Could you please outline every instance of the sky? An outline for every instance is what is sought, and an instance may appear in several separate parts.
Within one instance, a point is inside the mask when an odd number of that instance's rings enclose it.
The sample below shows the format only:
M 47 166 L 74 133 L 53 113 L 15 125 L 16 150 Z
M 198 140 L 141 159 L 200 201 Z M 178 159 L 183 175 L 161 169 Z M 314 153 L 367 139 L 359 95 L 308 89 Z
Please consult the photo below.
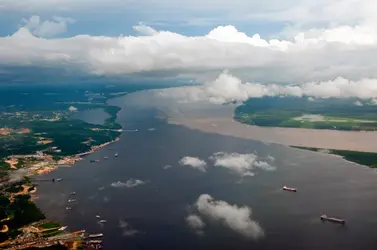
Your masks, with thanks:
M 162 77 L 189 77 L 210 88 L 211 95 L 230 87 L 244 95 L 237 100 L 252 96 L 249 83 L 267 85 L 266 91 L 281 94 L 308 95 L 315 92 L 315 97 L 328 97 L 327 88 L 331 91 L 330 96 L 352 96 L 353 87 L 361 85 L 366 92 L 373 88 L 377 81 L 376 60 L 377 48 L 377 1 L 373 0 L 226 0 L 189 0 L 183 1 L 161 0 L 50 0 L 0 0 L 0 74 L 11 74 L 19 69 L 31 68 L 42 74 L 50 70 L 79 73 L 95 76 L 123 76 L 135 74 Z M 293 88 L 276 90 L 275 84 L 293 85 Z M 356 97 L 375 98 L 377 94 L 369 95 L 360 94 Z M 224 83 L 221 87 L 210 83 Z M 305 91 L 312 85 L 311 91 Z M 298 94 L 296 86 L 301 89 Z

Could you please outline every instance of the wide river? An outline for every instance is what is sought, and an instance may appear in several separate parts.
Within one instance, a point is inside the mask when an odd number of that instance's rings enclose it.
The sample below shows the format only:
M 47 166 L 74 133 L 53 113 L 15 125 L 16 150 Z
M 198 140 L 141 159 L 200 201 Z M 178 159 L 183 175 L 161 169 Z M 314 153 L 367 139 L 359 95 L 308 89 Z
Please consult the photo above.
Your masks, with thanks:
M 188 111 L 178 105 L 166 102 L 159 106 L 153 96 L 153 91 L 145 91 L 114 99 L 110 102 L 121 107 L 118 119 L 126 131 L 121 135 L 121 140 L 90 155 L 70 168 L 66 166 L 39 178 L 64 178 L 60 183 L 41 183 L 38 189 L 36 202 L 49 219 L 61 221 L 69 230 L 84 229 L 91 233 L 103 233 L 104 249 L 116 250 L 125 249 L 233 249 L 286 249 L 295 250 L 340 249 L 344 250 L 377 249 L 377 215 L 377 172 L 372 169 L 348 162 L 338 157 L 294 149 L 284 146 L 194 130 L 183 126 L 168 123 L 164 116 L 178 114 L 183 117 L 186 111 L 193 117 L 196 108 Z M 225 168 L 215 167 L 209 157 L 217 152 L 248 154 L 253 153 L 276 167 L 276 171 L 254 170 L 255 176 L 242 176 Z M 186 156 L 197 157 L 206 161 L 209 166 L 206 172 L 179 164 L 180 159 Z M 257 221 L 265 235 L 257 239 L 242 233 L 248 228 L 241 228 L 244 222 Z M 206 225 L 199 234 L 189 227 L 185 218 L 192 213 L 198 214 Z M 221 118 L 222 108 L 207 107 L 203 105 L 197 117 Z M 208 194 L 219 202 L 210 204 L 200 210 L 193 205 L 201 194 Z M 319 219 L 322 214 L 344 218 L 348 221 L 345 226 L 323 222 Z M 128 179 L 139 179 L 146 183 L 133 187 L 127 187 Z M 298 193 L 281 191 L 283 185 L 297 187 Z M 99 224 L 96 215 L 100 215 L 107 223 Z M 247 214 L 241 206 L 249 206 L 252 214 Z M 100 159 L 99 163 L 90 163 L 89 159 Z M 71 203 L 66 202 L 73 198 L 78 201 Z M 66 210 L 66 206 L 71 206 L 72 210 Z M 75 190 L 76 196 L 69 196 Z M 172 167 L 164 169 L 167 164 Z

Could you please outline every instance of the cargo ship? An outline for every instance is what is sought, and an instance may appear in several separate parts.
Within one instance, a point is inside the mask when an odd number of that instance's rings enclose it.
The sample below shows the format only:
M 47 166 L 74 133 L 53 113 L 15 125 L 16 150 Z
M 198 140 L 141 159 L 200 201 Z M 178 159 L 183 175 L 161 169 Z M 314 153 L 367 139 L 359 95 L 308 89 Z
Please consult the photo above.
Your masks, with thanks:
M 336 223 L 343 224 L 343 225 L 347 222 L 343 219 L 341 219 L 333 217 L 329 217 L 325 214 L 320 216 L 321 221 L 327 221 Z
M 285 186 L 283 186 L 283 190 L 293 192 L 297 192 L 297 189 L 296 188 L 292 188 Z

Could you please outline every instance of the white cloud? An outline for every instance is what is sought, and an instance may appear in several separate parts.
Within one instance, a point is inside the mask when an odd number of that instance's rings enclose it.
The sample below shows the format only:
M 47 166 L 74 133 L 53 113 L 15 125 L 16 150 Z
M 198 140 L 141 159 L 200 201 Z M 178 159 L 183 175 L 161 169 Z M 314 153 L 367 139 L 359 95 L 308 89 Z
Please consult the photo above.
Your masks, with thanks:
M 173 167 L 170 165 L 166 165 L 161 168 L 164 170 L 166 170 Z
M 32 16 L 28 19 L 23 19 L 22 22 L 24 24 L 24 28 L 28 29 L 33 35 L 40 37 L 50 37 L 66 32 L 67 28 L 67 24 L 75 22 L 74 21 L 74 20 L 70 18 L 66 18 L 62 17 L 54 16 L 52 21 L 47 20 L 43 21 L 39 16 Z
M 200 195 L 195 204 L 197 210 L 201 215 L 206 217 L 212 220 L 221 222 L 225 226 L 241 234 L 246 237 L 257 239 L 263 237 L 264 233 L 262 229 L 258 223 L 251 218 L 252 213 L 251 208 L 247 206 L 243 206 L 231 205 L 224 201 L 216 200 L 207 194 Z
M 361 101 L 356 101 L 355 100 L 354 105 L 359 106 L 363 106 L 363 103 L 359 102 Z
M 133 236 L 139 233 L 141 233 L 140 231 L 133 229 L 131 225 L 126 221 L 124 220 L 120 220 L 119 223 L 119 228 L 121 228 L 123 236 L 128 237 Z
M 377 99 L 375 98 L 373 99 L 371 99 L 370 102 L 371 105 L 377 105 Z
M 71 105 L 68 109 L 69 111 L 74 112 L 79 110 L 75 107 Z
M 219 167 L 227 168 L 233 172 L 242 176 L 254 176 L 253 170 L 257 168 L 264 170 L 269 171 L 275 170 L 276 168 L 272 166 L 266 161 L 258 160 L 258 156 L 254 154 L 245 154 L 233 153 L 217 152 L 208 158 L 214 162 L 214 166 Z M 272 161 L 270 156 L 269 160 Z
M 118 181 L 113 183 L 111 183 L 111 186 L 116 188 L 120 188 L 124 187 L 128 188 L 132 188 L 137 186 L 146 184 L 146 182 L 138 179 L 130 179 L 125 182 Z
M 308 97 L 308 101 L 312 101 L 311 102 L 315 101 L 315 98 L 311 97 Z
M 186 221 L 189 227 L 193 229 L 197 234 L 202 235 L 204 233 L 203 230 L 205 226 L 205 224 L 201 218 L 200 216 L 193 214 L 186 216 Z
M 363 79 L 355 81 L 349 80 L 339 77 L 333 80 L 325 81 L 309 82 L 301 84 L 289 85 L 266 84 L 243 82 L 238 78 L 225 71 L 214 80 L 206 82 L 202 85 L 168 89 L 159 91 L 159 95 L 166 98 L 174 98 L 182 102 L 190 102 L 207 101 L 218 104 L 226 103 L 231 101 L 240 102 L 244 101 L 250 98 L 257 98 L 267 96 L 293 96 L 297 97 L 308 96 L 313 100 L 316 98 L 344 98 L 355 97 L 361 99 L 366 99 L 377 98 L 377 79 Z
M 133 27 L 134 30 L 138 32 L 142 35 L 153 36 L 153 35 L 157 35 L 158 33 L 159 32 L 154 29 L 150 27 L 143 24 L 144 23 L 139 23 L 138 25 L 134 26 Z
M 200 159 L 196 157 L 184 156 L 179 162 L 180 165 L 185 166 L 189 166 L 203 172 L 206 172 L 206 167 L 207 165 L 205 161 Z
M 275 162 L 276 159 L 274 159 L 276 158 L 270 155 L 268 155 L 267 158 L 270 162 Z
M 219 72 L 226 68 L 251 80 L 267 82 L 274 81 L 299 83 L 304 81 L 309 82 L 330 79 L 335 79 L 339 76 L 351 79 L 370 79 L 377 78 L 377 63 L 374 59 L 377 55 L 377 40 L 372 44 L 363 44 L 364 39 L 354 39 L 355 43 L 350 43 L 346 38 L 335 41 L 319 36 L 314 38 L 298 35 L 295 40 L 289 40 L 265 39 L 256 34 L 249 36 L 239 31 L 233 26 L 221 26 L 214 29 L 204 36 L 187 36 L 167 31 L 156 31 L 143 25 L 133 27 L 138 31 L 149 35 L 111 37 L 82 35 L 61 39 L 44 39 L 36 37 L 24 27 L 11 36 L 0 38 L 0 64 L 5 64 L 11 66 L 25 66 L 36 65 L 40 67 L 61 68 L 72 68 L 95 74 L 123 74 L 141 72 L 151 72 L 162 71 L 173 75 L 186 74 L 197 74 L 209 71 Z M 243 99 L 244 95 L 240 96 L 232 88 L 230 96 Z M 254 87 L 256 91 L 264 88 L 258 85 L 251 85 L 247 89 Z M 211 92 L 217 92 L 216 86 L 207 86 Z M 234 88 L 245 86 L 238 84 Z

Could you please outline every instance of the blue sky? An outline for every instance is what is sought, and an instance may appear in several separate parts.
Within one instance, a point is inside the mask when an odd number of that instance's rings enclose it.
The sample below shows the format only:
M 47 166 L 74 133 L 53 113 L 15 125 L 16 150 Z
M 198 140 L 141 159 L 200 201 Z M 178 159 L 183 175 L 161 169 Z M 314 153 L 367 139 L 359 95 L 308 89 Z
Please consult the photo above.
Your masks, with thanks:
M 258 33 L 264 36 L 275 36 L 283 27 L 292 22 L 292 20 L 269 20 L 269 18 L 264 18 L 252 20 L 247 20 L 249 13 L 242 9 L 242 5 L 250 6 L 251 9 L 255 4 L 244 4 L 245 1 L 236 1 L 243 3 L 239 7 L 228 4 L 223 4 L 224 6 L 212 9 L 210 5 L 217 2 L 211 1 L 202 9 L 200 6 L 201 1 L 194 1 L 198 6 L 194 7 L 186 1 L 182 4 L 172 1 L 160 1 L 166 4 L 148 7 L 148 2 L 154 2 L 156 1 L 146 0 L 145 3 L 132 7 L 124 4 L 120 4 L 119 1 L 110 0 L 108 4 L 104 1 L 99 0 L 88 3 L 84 1 L 79 5 L 70 4 L 68 0 L 66 4 L 62 1 L 55 1 L 62 3 L 57 5 L 45 4 L 49 1 L 39 0 L 34 1 L 26 0 L 24 5 L 16 4 L 6 0 L 0 0 L 0 14 L 3 10 L 4 15 L 0 15 L 0 36 L 5 36 L 10 35 L 17 31 L 22 25 L 22 19 L 27 19 L 34 15 L 39 17 L 43 20 L 49 20 L 54 16 L 58 16 L 75 19 L 75 23 L 69 26 L 66 32 L 58 35 L 58 37 L 68 37 L 83 34 L 111 36 L 118 36 L 122 34 L 129 35 L 136 35 L 131 27 L 141 22 L 160 30 L 167 30 L 190 36 L 197 35 L 203 35 L 215 27 L 222 25 L 233 25 L 242 30 L 248 34 L 253 34 Z M 255 10 L 251 13 L 263 13 L 264 8 L 259 11 Z M 2 1 L 5 4 L 1 7 Z

